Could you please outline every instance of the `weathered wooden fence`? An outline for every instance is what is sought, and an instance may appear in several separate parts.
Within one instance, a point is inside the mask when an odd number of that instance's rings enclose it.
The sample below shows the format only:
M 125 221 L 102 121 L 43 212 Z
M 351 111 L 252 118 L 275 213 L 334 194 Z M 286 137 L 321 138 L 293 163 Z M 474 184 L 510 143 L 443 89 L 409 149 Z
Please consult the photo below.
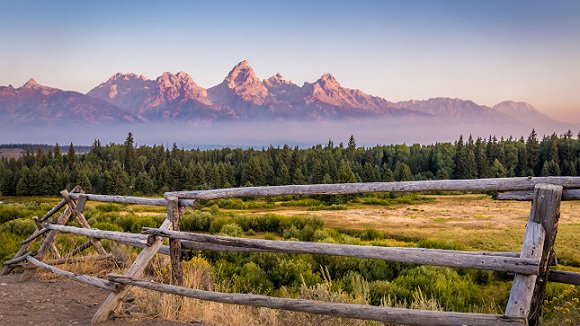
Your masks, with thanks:
M 5 262 L 1 274 L 6 274 L 17 267 L 23 267 L 22 281 L 30 278 L 37 268 L 111 291 L 111 293 L 94 316 L 92 322 L 96 324 L 107 320 L 120 305 L 130 285 L 203 300 L 345 317 L 413 325 L 536 325 L 540 317 L 546 281 L 580 285 L 580 274 L 549 269 L 555 259 L 554 248 L 560 212 L 560 200 L 580 200 L 580 177 L 555 177 L 533 178 L 520 178 L 373 183 L 364 183 L 235 188 L 201 191 L 167 192 L 163 199 L 85 194 L 76 186 L 71 192 L 61 191 L 63 200 L 41 218 L 34 218 L 38 228 L 31 236 L 23 241 L 20 249 L 13 259 Z M 521 252 L 484 252 L 330 244 L 295 241 L 278 241 L 238 238 L 179 231 L 179 221 L 186 209 L 196 205 L 196 201 L 231 197 L 324 194 L 332 195 L 380 192 L 426 192 L 430 191 L 499 191 L 497 198 L 503 200 L 526 200 L 532 203 Z M 181 267 L 182 248 L 202 250 L 296 253 L 335 255 L 407 263 L 511 272 L 515 275 L 508 303 L 503 315 L 431 311 L 335 303 L 247 294 L 223 293 L 199 290 L 182 287 L 183 273 Z M 135 234 L 92 229 L 82 213 L 88 200 L 92 201 L 167 206 L 167 217 L 159 228 L 143 228 L 142 234 Z M 76 274 L 54 267 L 61 263 L 111 258 L 100 243 L 99 239 L 108 239 L 141 248 L 140 253 L 124 275 L 109 275 L 108 279 Z M 142 279 L 144 269 L 156 253 L 170 255 L 172 270 L 172 285 L 156 283 Z M 87 236 L 88 241 L 72 251 L 71 258 L 61 258 L 54 241 L 59 232 Z M 73 257 L 92 245 L 99 255 L 83 257 Z M 42 242 L 38 251 L 29 251 L 31 243 L 40 238 Z M 72 215 L 82 227 L 65 226 Z M 42 262 L 49 250 L 58 259 Z M 169 238 L 169 246 L 163 245 L 163 238 Z M 54 215 L 63 208 L 61 215 Z

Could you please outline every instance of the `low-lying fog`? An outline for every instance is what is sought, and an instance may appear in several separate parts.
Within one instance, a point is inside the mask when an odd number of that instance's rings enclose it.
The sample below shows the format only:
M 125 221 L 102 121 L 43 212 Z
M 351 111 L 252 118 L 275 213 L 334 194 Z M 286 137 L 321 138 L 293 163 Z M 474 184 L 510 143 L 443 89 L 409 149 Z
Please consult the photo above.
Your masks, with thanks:
M 69 144 L 82 145 L 90 145 L 97 138 L 103 143 L 122 143 L 129 132 L 133 133 L 136 144 L 176 144 L 180 147 L 188 148 L 239 147 L 253 147 L 258 148 L 270 145 L 277 146 L 287 144 L 293 146 L 307 147 L 318 144 L 326 144 L 331 138 L 337 146 L 340 142 L 347 143 L 350 135 L 354 135 L 359 146 L 370 146 L 380 144 L 418 143 L 427 144 L 438 142 L 448 142 L 456 140 L 459 136 L 488 137 L 493 134 L 498 138 L 512 136 L 516 138 L 529 135 L 532 127 L 491 124 L 455 124 L 451 122 L 432 121 L 428 119 L 405 121 L 399 119 L 390 121 L 368 120 L 319 121 L 251 122 L 216 123 L 169 123 L 118 125 L 100 125 L 84 127 L 57 127 L 53 126 L 37 127 L 2 127 L 0 131 L 0 144 L 15 143 Z M 560 134 L 567 130 L 548 130 L 537 125 L 536 132 L 541 136 L 555 132 Z

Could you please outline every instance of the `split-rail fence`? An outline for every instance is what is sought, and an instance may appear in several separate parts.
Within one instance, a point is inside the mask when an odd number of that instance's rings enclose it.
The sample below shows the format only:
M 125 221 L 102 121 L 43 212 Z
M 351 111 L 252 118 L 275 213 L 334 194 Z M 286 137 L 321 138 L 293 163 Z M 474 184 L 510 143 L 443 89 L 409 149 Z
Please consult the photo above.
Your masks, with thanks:
M 2 274 L 10 273 L 14 268 L 23 267 L 22 280 L 30 279 L 37 268 L 98 287 L 112 292 L 91 319 L 93 324 L 105 321 L 118 309 L 130 286 L 199 299 L 231 304 L 237 304 L 376 321 L 395 324 L 420 325 L 536 325 L 540 320 L 544 293 L 547 281 L 580 285 L 580 274 L 549 269 L 556 257 L 553 249 L 557 232 L 561 200 L 580 200 L 580 177 L 516 178 L 332 184 L 236 188 L 199 191 L 166 192 L 163 199 L 86 194 L 77 186 L 69 192 L 64 189 L 61 193 L 63 199 L 41 218 L 34 217 L 38 230 L 21 242 L 22 246 L 12 259 L 5 262 Z M 275 241 L 221 236 L 179 231 L 179 220 L 187 208 L 196 206 L 196 201 L 246 196 L 306 195 L 323 194 L 331 195 L 382 192 L 427 192 L 432 191 L 497 192 L 497 199 L 532 201 L 521 252 L 485 252 L 332 244 L 295 241 Z M 418 264 L 499 271 L 515 274 L 510 295 L 504 314 L 486 314 L 434 311 L 336 303 L 248 294 L 222 293 L 182 287 L 183 273 L 181 264 L 183 248 L 201 250 L 272 252 L 334 255 Z M 167 206 L 167 217 L 159 228 L 143 228 L 141 234 L 106 231 L 91 228 L 83 214 L 87 201 Z M 141 248 L 140 253 L 124 275 L 110 274 L 107 279 L 72 273 L 54 266 L 65 263 L 111 258 L 100 243 L 102 238 Z M 155 283 L 142 278 L 145 267 L 157 252 L 171 257 L 172 284 Z M 89 240 L 72 251 L 68 258 L 61 258 L 54 241 L 60 232 L 86 236 Z M 99 255 L 80 257 L 76 255 L 92 245 Z M 43 239 L 38 250 L 29 250 L 35 239 Z M 82 227 L 65 225 L 72 215 Z M 57 259 L 42 262 L 47 252 L 51 252 Z M 169 238 L 169 245 L 164 245 L 164 238 Z

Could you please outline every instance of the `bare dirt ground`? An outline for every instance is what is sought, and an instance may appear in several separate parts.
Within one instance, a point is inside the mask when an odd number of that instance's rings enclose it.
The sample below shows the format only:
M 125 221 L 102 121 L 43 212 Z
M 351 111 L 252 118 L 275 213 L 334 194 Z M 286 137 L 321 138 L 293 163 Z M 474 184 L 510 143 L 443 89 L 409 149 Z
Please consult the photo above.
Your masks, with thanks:
M 0 325 L 20 326 L 41 325 L 89 325 L 92 317 L 106 297 L 108 292 L 88 285 L 64 279 L 52 279 L 48 280 L 37 278 L 24 282 L 19 282 L 20 274 L 12 274 L 7 276 L 0 276 Z M 148 318 L 140 319 L 130 319 L 123 318 L 108 321 L 99 325 L 109 326 L 116 325 L 150 325 L 154 326 L 201 325 Z

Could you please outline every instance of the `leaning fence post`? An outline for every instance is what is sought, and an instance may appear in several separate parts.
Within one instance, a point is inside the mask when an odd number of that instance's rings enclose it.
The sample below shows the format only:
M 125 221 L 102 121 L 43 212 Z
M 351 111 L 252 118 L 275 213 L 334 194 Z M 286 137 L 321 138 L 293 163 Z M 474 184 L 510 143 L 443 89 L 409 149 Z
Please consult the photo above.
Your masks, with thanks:
M 124 275 L 124 276 L 132 278 L 137 278 L 141 277 L 147 265 L 163 245 L 163 239 L 159 237 L 155 237 L 149 245 L 142 250 Z M 127 294 L 129 289 L 125 286 L 120 286 L 118 292 L 110 294 L 92 318 L 91 324 L 97 324 L 106 321 L 120 305 L 122 300 Z M 158 229 L 165 230 L 171 229 L 171 222 L 166 218 Z
M 528 319 L 529 325 L 537 325 L 543 305 L 543 298 L 548 277 L 550 261 L 550 255 L 553 250 L 560 213 L 560 205 L 563 187 L 549 184 L 539 184 L 535 186 L 532 205 L 522 247 L 521 258 L 533 258 L 538 260 L 538 275 L 527 275 L 516 274 L 506 309 L 505 315 L 511 317 L 523 317 Z

